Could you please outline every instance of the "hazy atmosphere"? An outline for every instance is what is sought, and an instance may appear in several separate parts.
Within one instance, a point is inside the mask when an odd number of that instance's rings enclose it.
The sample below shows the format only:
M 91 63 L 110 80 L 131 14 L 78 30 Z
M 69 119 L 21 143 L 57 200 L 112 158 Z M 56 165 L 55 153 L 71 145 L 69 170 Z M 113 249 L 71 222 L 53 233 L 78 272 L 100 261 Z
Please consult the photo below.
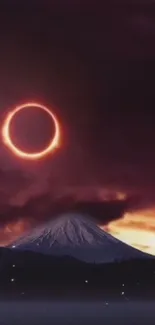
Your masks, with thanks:
M 153 17 L 153 3 L 146 2 L 130 5 L 126 2 L 110 2 L 103 4 L 97 2 L 95 6 L 90 2 L 80 5 L 67 2 L 60 6 L 55 2 L 45 1 L 44 4 L 38 1 L 36 10 L 35 1 L 21 3 L 16 1 L 8 6 L 6 1 L 2 1 L 0 15 L 0 44 L 1 48 L 0 59 L 1 77 L 0 119 L 2 124 L 8 112 L 16 106 L 29 101 L 39 102 L 54 110 L 60 122 L 61 132 L 61 144 L 57 151 L 44 159 L 31 162 L 19 159 L 0 142 L 0 224 L 0 245 L 6 245 L 19 236 L 26 230 L 44 220 L 51 218 L 67 209 L 75 209 L 85 202 L 87 212 L 91 214 L 93 203 L 97 212 L 92 214 L 100 226 L 124 241 L 149 253 L 155 254 L 155 243 L 154 239 L 155 229 L 155 172 L 154 127 L 155 117 L 154 113 L 155 97 L 154 91 L 155 71 L 155 47 L 154 43 L 155 31 L 155 23 Z M 51 122 L 38 110 L 31 113 L 28 111 L 15 118 L 12 128 L 12 137 L 17 144 L 30 151 L 44 148 L 51 136 Z M 61 204 L 62 210 L 58 211 Z

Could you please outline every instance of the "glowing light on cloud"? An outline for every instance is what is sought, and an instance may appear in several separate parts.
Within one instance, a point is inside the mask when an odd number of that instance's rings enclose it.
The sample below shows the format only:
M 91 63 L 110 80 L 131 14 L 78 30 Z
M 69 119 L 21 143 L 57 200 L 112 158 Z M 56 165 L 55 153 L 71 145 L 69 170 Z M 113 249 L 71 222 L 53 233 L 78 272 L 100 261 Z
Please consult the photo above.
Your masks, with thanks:
M 5 145 L 16 155 L 21 158 L 26 159 L 33 160 L 40 159 L 52 152 L 53 150 L 59 146 L 60 142 L 60 128 L 59 123 L 54 113 L 51 112 L 46 106 L 36 103 L 25 103 L 24 105 L 18 106 L 13 110 L 9 112 L 4 122 L 2 129 L 2 138 Z M 39 152 L 32 153 L 28 153 L 21 150 L 15 146 L 15 145 L 12 141 L 10 133 L 10 125 L 13 119 L 17 113 L 23 109 L 31 108 L 34 107 L 44 110 L 52 119 L 54 123 L 55 129 L 55 133 L 53 138 L 45 149 Z
M 105 188 L 101 189 L 98 189 L 98 197 L 99 197 L 101 201 L 109 201 L 113 200 L 120 201 L 125 201 L 127 198 L 127 194 L 123 192 L 110 189 L 106 189 Z
M 5 246 L 9 245 L 12 242 L 18 238 L 26 231 L 30 229 L 31 229 L 31 220 L 27 221 L 25 220 L 19 220 L 8 223 L 5 227 L 0 228 L 0 246 Z
M 124 217 L 115 221 L 110 222 L 109 224 L 105 226 L 101 226 L 102 230 L 103 229 L 118 239 L 138 249 L 150 254 L 155 255 L 155 208 L 151 209 L 145 210 L 140 210 L 135 212 L 125 213 Z

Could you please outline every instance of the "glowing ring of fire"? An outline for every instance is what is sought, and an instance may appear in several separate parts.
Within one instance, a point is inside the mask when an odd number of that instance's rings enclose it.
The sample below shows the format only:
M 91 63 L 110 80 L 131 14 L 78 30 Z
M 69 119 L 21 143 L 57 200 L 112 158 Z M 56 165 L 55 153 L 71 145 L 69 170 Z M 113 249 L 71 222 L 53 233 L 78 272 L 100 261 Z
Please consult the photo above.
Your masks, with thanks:
M 47 155 L 51 152 L 58 147 L 60 140 L 60 129 L 58 121 L 56 117 L 46 106 L 36 103 L 27 103 L 16 107 L 15 109 L 8 113 L 8 114 L 4 122 L 2 129 L 2 138 L 5 145 L 15 154 L 19 157 L 26 159 L 33 160 L 40 159 Z M 11 139 L 10 130 L 10 124 L 16 114 L 21 110 L 25 108 L 29 108 L 30 107 L 36 107 L 41 109 L 48 113 L 49 115 L 52 119 L 54 123 L 55 131 L 53 139 L 51 140 L 49 144 L 44 150 L 34 153 L 28 153 L 21 150 L 15 146 Z

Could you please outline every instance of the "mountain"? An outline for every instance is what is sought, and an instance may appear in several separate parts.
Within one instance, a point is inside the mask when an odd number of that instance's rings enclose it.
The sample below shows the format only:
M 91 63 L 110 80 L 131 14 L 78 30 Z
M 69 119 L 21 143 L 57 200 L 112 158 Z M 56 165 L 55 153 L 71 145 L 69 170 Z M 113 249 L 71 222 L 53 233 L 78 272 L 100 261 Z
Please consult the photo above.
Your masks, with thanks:
M 71 256 L 80 260 L 91 263 L 106 263 L 122 261 L 126 260 L 147 258 L 149 255 L 141 252 L 121 242 L 99 228 L 92 219 L 89 218 L 80 214 L 68 213 L 37 227 L 30 232 L 24 235 L 10 246 L 8 247 L 15 250 L 36 252 L 48 255 L 63 256 Z

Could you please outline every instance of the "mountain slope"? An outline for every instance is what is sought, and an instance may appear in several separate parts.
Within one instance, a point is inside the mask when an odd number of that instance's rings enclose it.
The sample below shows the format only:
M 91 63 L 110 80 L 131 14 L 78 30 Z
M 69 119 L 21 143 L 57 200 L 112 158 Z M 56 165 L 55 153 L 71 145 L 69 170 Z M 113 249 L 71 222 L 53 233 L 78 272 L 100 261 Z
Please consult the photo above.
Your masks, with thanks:
M 68 255 L 88 262 L 105 263 L 121 260 L 126 260 L 134 258 L 145 258 L 147 255 L 119 241 L 100 229 L 92 220 L 82 215 L 76 214 L 66 214 L 54 220 L 48 222 L 36 228 L 29 233 L 21 237 L 21 238 L 11 245 L 12 249 L 26 250 L 43 253 L 43 254 L 60 255 Z

